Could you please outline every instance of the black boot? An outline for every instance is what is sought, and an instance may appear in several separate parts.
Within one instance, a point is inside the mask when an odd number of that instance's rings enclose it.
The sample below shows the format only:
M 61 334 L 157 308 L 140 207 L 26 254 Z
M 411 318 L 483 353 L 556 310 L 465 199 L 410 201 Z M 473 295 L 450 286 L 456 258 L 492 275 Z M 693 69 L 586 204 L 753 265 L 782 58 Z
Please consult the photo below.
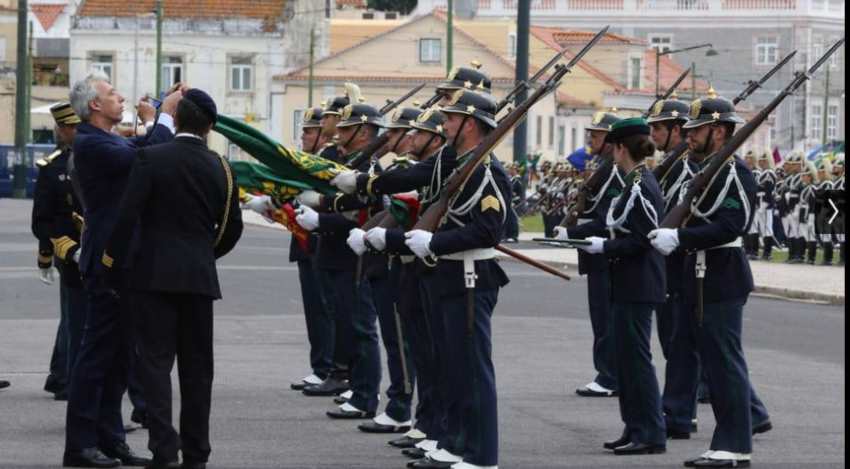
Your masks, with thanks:
M 764 237 L 764 248 L 761 259 L 765 261 L 771 261 L 772 257 L 773 239 L 772 237 Z
M 817 249 L 817 241 L 811 241 L 806 244 L 807 248 L 806 262 L 811 265 L 815 264 Z
M 823 249 L 824 256 L 821 265 L 827 266 L 831 266 L 833 261 L 833 242 L 824 242 Z
M 748 234 L 745 238 L 745 244 L 744 242 L 745 249 L 748 259 L 752 260 L 756 259 L 757 246 L 758 240 L 758 234 Z
M 796 261 L 798 242 L 797 238 L 787 238 L 786 243 L 788 250 L 788 256 L 785 262 L 790 264 L 791 263 L 795 263 Z
M 806 242 L 804 238 L 795 238 L 794 242 L 796 246 L 795 245 L 795 250 L 793 260 L 792 258 L 792 263 L 797 264 L 803 263 L 805 255 L 806 247 Z

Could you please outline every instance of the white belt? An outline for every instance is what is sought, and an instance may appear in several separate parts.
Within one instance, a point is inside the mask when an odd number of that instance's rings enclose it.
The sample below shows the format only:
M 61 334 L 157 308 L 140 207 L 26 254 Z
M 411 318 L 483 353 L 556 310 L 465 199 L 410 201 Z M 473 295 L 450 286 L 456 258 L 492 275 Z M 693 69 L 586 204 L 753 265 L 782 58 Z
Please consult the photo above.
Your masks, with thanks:
M 416 257 L 417 256 L 409 255 L 402 255 L 398 256 L 400 257 L 402 264 L 408 264 L 414 261 Z
M 697 278 L 704 278 L 707 269 L 706 262 L 706 250 L 701 250 L 696 252 L 696 258 L 695 269 Z M 711 247 L 706 249 L 709 250 L 728 248 L 739 248 L 743 245 L 741 236 L 728 243 L 721 245 Z
M 485 249 L 475 249 L 441 256 L 441 259 L 448 260 L 463 261 L 464 269 L 464 278 L 466 288 L 471 289 L 475 287 L 475 282 L 477 278 L 475 271 L 475 261 L 492 259 L 496 256 L 496 252 L 495 248 L 487 248 Z
M 576 222 L 577 225 L 582 225 L 591 222 L 593 219 L 582 218 L 578 218 Z

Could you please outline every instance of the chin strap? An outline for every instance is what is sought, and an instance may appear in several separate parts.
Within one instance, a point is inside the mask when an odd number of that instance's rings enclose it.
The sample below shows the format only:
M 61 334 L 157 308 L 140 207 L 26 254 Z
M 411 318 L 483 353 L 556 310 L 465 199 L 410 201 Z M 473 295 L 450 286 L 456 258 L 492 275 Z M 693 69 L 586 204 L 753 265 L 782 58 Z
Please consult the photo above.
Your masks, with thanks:
M 349 139 L 340 147 L 344 148 L 348 148 L 348 146 L 356 137 L 362 128 L 363 124 L 358 124 L 356 129 L 355 131 Z
M 430 138 L 429 139 L 416 154 L 420 160 L 424 158 L 425 157 L 425 153 L 431 144 L 437 136 L 438 135 L 432 134 L 430 134 Z

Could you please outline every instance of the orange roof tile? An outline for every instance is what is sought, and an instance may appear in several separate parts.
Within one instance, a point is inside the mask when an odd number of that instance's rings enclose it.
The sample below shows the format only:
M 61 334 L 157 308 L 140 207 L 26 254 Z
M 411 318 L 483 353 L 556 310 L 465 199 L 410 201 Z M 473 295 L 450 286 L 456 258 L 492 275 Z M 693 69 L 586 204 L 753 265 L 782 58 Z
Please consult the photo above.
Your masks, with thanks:
M 66 5 L 64 4 L 31 4 L 30 9 L 36 17 L 44 30 L 48 31 L 52 26 L 64 10 Z
M 287 0 L 163 0 L 164 17 L 169 18 L 231 18 L 235 17 L 265 19 L 280 18 Z M 125 17 L 148 13 L 155 9 L 155 0 L 137 0 L 130 2 L 123 0 L 84 0 L 78 11 L 78 16 L 89 17 Z
M 349 6 L 353 7 L 357 9 L 366 9 L 366 0 L 336 0 L 336 4 L 338 7 Z

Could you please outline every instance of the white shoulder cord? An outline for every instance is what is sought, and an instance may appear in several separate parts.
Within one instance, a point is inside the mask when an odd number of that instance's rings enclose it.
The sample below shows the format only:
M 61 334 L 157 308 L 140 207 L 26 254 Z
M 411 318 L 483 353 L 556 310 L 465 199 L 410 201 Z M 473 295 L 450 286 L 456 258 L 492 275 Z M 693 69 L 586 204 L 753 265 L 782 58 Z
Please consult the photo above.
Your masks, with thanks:
M 611 174 L 602 187 L 597 193 L 596 197 L 588 196 L 589 201 L 593 202 L 593 205 L 589 208 L 584 211 L 587 213 L 594 211 L 597 206 L 601 201 L 604 197 L 604 195 L 607 191 L 608 188 L 615 177 L 622 183 L 622 179 L 620 177 L 616 167 L 612 165 L 611 168 Z
M 665 203 L 665 207 L 667 207 L 674 196 L 685 181 L 687 179 L 691 178 L 694 174 L 690 167 L 685 160 L 681 160 L 683 165 L 683 169 L 676 180 L 668 189 L 664 196 Z
M 430 184 L 427 190 L 423 191 L 421 203 L 429 203 L 437 199 L 441 191 L 441 185 L 442 181 L 441 177 L 442 159 L 443 151 L 445 147 L 443 147 L 436 159 L 436 162 L 433 170 Z
M 614 218 L 614 211 L 621 197 L 622 196 L 618 196 L 613 199 L 606 217 L 606 225 L 610 231 L 619 230 L 629 234 L 631 231 L 624 227 L 625 222 L 635 203 L 635 199 L 639 198 L 642 207 L 645 213 L 656 229 L 658 226 L 658 216 L 656 210 L 648 200 L 642 196 L 642 191 L 640 186 L 640 182 L 636 180 L 632 187 L 627 201 L 622 213 L 619 217 Z
M 708 218 L 712 216 L 720 207 L 724 201 L 729 191 L 732 182 L 734 181 L 744 209 L 745 215 L 745 223 L 749 222 L 750 210 L 749 202 L 740 180 L 737 176 L 736 166 L 733 160 L 730 164 L 730 170 L 723 187 L 714 202 L 711 208 L 704 212 L 699 210 L 699 206 L 708 194 L 712 184 L 707 187 L 702 196 L 691 204 L 691 210 L 694 215 L 708 222 Z
M 502 224 L 506 221 L 507 215 L 507 211 L 504 199 L 501 192 L 498 187 L 494 178 L 489 164 L 485 166 L 485 174 L 481 184 L 473 195 L 465 202 L 458 207 L 454 207 L 455 198 L 450 205 L 447 217 L 460 226 L 464 226 L 464 223 L 457 218 L 467 215 L 479 201 L 484 191 L 488 185 L 492 185 L 502 208 Z M 463 187 L 458 193 L 458 197 L 463 191 Z

